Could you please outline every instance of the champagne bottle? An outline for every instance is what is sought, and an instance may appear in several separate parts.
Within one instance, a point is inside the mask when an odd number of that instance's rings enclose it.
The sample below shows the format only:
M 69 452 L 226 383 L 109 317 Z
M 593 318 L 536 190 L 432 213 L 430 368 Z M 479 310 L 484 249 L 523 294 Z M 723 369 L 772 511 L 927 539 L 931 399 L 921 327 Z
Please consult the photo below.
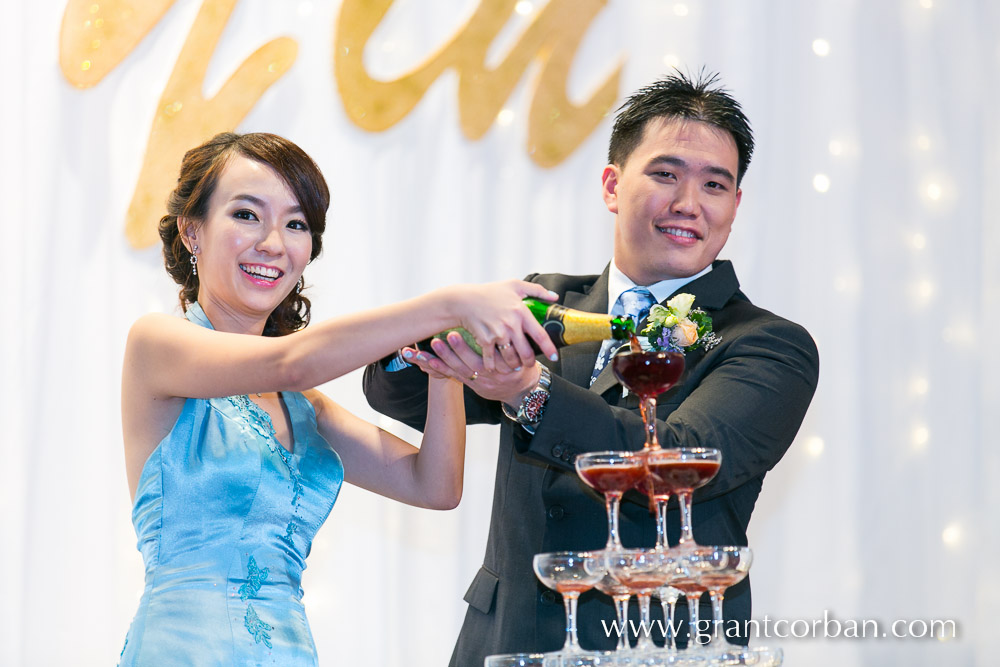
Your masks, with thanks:
M 583 342 L 609 339 L 626 340 L 636 331 L 632 319 L 582 311 L 528 297 L 523 301 L 537 321 L 541 324 L 557 348 Z M 461 334 L 468 345 L 480 355 L 482 350 L 470 332 L 462 328 L 453 328 L 435 335 L 434 338 L 445 339 L 448 333 L 455 331 Z M 420 349 L 430 350 L 429 340 L 417 344 Z M 537 353 L 537 346 L 529 339 Z

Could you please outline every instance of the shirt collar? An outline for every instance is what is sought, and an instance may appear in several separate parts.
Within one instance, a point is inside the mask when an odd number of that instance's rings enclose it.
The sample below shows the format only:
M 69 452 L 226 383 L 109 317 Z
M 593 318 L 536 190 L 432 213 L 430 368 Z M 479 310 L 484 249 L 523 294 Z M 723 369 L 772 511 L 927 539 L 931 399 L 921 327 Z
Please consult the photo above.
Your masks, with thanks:
M 661 303 L 676 291 L 688 283 L 708 273 L 713 269 L 711 264 L 700 272 L 689 277 L 663 280 L 653 284 L 645 286 L 652 294 L 657 304 Z M 611 313 L 621 294 L 637 285 L 620 270 L 612 258 L 610 266 L 608 282 L 608 301 L 607 312 Z

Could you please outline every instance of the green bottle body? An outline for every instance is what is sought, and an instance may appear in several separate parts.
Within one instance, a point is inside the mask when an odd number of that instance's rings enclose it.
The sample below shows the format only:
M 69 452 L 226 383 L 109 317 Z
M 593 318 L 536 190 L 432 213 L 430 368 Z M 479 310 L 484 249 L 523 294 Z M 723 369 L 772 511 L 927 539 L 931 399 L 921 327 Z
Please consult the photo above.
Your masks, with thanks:
M 611 316 L 607 314 L 586 312 L 528 297 L 523 300 L 529 310 L 546 331 L 556 348 L 588 341 L 598 341 L 607 339 L 626 340 L 635 332 L 635 326 L 631 319 Z M 435 338 L 444 339 L 450 331 L 458 331 L 474 351 L 481 354 L 481 349 L 469 332 L 462 328 L 455 328 L 437 334 Z M 429 345 L 421 344 L 417 346 L 430 350 Z M 536 353 L 540 352 L 535 343 L 531 341 Z

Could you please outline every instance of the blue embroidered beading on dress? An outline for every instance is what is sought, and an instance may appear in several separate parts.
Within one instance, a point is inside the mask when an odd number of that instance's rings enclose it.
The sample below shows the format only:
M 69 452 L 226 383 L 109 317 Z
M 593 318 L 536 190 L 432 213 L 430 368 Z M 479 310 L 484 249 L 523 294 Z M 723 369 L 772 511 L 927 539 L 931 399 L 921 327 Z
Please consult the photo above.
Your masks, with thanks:
M 271 451 L 278 456 L 286 466 L 292 483 L 292 492 L 291 503 L 297 510 L 302 489 L 302 485 L 290 454 L 276 439 L 276 434 L 270 415 L 247 396 L 229 396 L 228 399 L 237 409 L 246 422 L 248 426 L 264 437 Z M 294 519 L 287 524 L 285 536 L 281 539 L 291 545 L 291 536 L 297 528 Z
M 267 578 L 269 572 L 268 568 L 259 568 L 253 556 L 249 556 L 247 580 L 238 590 L 239 590 L 241 600 L 245 601 L 249 598 L 256 596 L 263 583 Z
M 281 393 L 290 419 L 294 453 L 289 453 L 276 439 L 269 415 L 246 396 L 187 400 L 173 428 L 145 462 L 133 506 L 133 520 L 146 569 L 145 588 L 121 655 L 121 665 L 317 665 L 315 649 L 302 602 L 301 577 L 313 537 L 331 510 L 344 478 L 341 461 L 317 432 L 315 411 L 301 393 Z M 212 328 L 197 302 L 187 311 L 188 320 Z
M 256 643 L 262 643 L 269 648 L 273 648 L 269 631 L 273 629 L 272 626 L 260 620 L 252 606 L 248 604 L 246 614 L 244 618 L 244 624 Z
M 269 414 L 252 401 L 246 395 L 226 397 L 235 406 L 245 421 L 247 426 L 251 428 L 255 431 L 262 437 L 268 440 L 274 439 L 275 431 Z

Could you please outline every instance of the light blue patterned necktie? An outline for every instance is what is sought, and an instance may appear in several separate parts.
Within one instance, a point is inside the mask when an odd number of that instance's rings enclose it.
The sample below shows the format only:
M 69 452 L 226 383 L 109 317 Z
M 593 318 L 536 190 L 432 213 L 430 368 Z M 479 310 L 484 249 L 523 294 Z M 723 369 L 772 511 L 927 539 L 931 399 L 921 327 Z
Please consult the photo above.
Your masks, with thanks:
M 620 295 L 612 311 L 612 315 L 620 314 L 630 319 L 637 325 L 648 313 L 651 307 L 655 303 L 655 299 L 649 290 L 644 287 L 633 287 Z M 605 339 L 603 343 L 594 368 L 590 382 L 592 386 L 598 376 L 619 347 L 628 342 L 611 339 Z

